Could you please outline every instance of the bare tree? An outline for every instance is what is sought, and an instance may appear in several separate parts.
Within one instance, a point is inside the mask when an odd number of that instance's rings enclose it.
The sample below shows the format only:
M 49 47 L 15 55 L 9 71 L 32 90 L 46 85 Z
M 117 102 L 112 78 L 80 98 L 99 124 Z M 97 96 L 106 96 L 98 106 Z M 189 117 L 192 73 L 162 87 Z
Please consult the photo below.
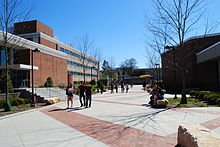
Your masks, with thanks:
M 114 57 L 110 57 L 108 61 L 109 61 L 109 67 L 110 67 L 108 72 L 109 74 L 110 79 L 110 83 L 113 82 L 114 78 L 115 80 L 115 70 L 114 70 L 116 65 Z
M 11 51 L 9 43 L 10 42 L 15 38 L 13 38 L 14 36 L 10 33 L 9 33 L 13 27 L 13 24 L 17 21 L 23 21 L 27 19 L 31 9 L 22 9 L 20 8 L 22 0 L 1 0 L 0 3 L 0 29 L 2 30 L 3 40 L 3 47 L 1 47 L 5 50 L 6 58 L 6 65 L 5 70 L 6 78 L 5 82 L 6 86 L 6 98 L 7 104 L 5 108 L 7 112 L 11 110 L 8 96 L 8 79 L 9 72 L 8 65 L 11 60 Z M 25 11 L 22 11 L 23 10 Z
M 82 65 L 83 74 L 84 80 L 85 83 L 86 79 L 86 72 L 87 68 L 89 65 L 89 64 L 95 65 L 99 65 L 99 61 L 97 59 L 95 62 L 94 58 L 100 58 L 101 60 L 101 49 L 99 52 L 98 48 L 95 48 L 94 46 L 94 42 L 90 40 L 88 33 L 86 33 L 86 34 L 77 39 L 76 40 L 73 44 L 73 47 L 79 50 L 80 52 L 80 56 L 79 58 Z M 91 67 L 92 69 L 92 66 L 90 65 Z M 91 59 L 92 58 L 94 59 Z
M 136 59 L 132 58 L 128 59 L 127 59 L 120 64 L 121 67 L 127 67 L 132 69 L 137 67 L 136 63 L 137 65 L 137 63 Z
M 200 21 L 206 4 L 204 0 L 152 0 L 154 4 L 156 11 L 155 20 L 154 18 L 150 24 L 149 22 L 151 31 L 152 33 L 153 31 L 154 37 L 158 38 L 166 39 L 162 41 L 155 39 L 153 47 L 155 47 L 158 49 L 162 50 L 162 47 L 163 49 L 165 45 L 168 45 L 173 46 L 173 50 L 182 50 L 184 46 L 184 41 L 186 37 L 195 30 L 196 24 Z M 191 52 L 187 52 L 189 53 L 184 53 L 184 55 L 178 56 L 175 63 L 172 60 L 172 64 L 175 64 L 175 65 L 169 68 L 175 67 L 175 71 L 176 70 L 180 73 L 182 82 L 182 96 L 181 103 L 187 103 L 186 95 L 185 76 L 186 68 L 185 64 L 181 64 L 186 62 L 186 58 L 185 57 L 189 55 Z M 161 47 L 157 47 L 160 46 L 161 44 Z M 178 46 L 178 48 L 175 47 Z

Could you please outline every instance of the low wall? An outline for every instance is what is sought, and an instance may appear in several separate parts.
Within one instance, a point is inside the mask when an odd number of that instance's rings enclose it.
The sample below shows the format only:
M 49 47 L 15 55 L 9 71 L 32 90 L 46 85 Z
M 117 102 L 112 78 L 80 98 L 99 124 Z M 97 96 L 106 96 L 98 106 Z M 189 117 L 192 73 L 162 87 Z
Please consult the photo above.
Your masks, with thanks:
M 9 98 L 16 98 L 20 96 L 20 92 L 17 92 L 13 93 L 9 93 L 8 96 L 9 94 Z M 3 99 L 7 98 L 6 97 L 6 95 L 7 94 L 3 93 L 1 94 L 0 95 L 0 100 Z

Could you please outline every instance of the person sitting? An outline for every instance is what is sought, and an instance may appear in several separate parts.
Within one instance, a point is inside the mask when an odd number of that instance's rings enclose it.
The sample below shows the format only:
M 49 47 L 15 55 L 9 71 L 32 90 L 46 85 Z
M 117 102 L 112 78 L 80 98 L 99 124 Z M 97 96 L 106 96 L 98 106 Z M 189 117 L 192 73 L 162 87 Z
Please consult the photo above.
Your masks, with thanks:
M 156 106 L 157 94 L 157 85 L 154 85 L 154 86 L 151 92 L 150 93 L 151 95 L 149 104 L 152 106 Z
M 157 91 L 157 100 L 163 100 L 164 98 L 164 93 L 161 88 L 162 87 L 158 86 Z

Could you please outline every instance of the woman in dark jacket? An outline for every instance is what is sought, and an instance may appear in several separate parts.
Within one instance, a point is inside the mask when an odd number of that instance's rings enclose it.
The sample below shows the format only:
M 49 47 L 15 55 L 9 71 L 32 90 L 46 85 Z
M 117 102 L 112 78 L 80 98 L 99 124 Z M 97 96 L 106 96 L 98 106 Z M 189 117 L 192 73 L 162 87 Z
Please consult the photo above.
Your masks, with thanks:
M 71 101 L 71 109 L 73 106 L 73 89 L 74 91 L 72 84 L 70 83 L 68 83 L 68 85 L 66 89 L 67 101 L 67 110 L 69 107 L 69 101 Z

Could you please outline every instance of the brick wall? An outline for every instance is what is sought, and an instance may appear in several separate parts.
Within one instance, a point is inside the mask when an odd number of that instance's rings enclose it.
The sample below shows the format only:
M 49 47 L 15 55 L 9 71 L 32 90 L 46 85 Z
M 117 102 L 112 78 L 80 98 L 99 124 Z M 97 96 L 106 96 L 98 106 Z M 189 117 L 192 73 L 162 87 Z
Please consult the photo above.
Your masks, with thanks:
M 41 44 L 51 48 L 56 49 L 56 43 L 54 43 L 43 38 L 39 38 L 39 44 Z
M 185 73 L 186 83 L 186 88 L 202 88 L 206 87 L 205 85 L 209 83 L 204 81 L 202 86 L 200 83 L 201 78 L 197 78 L 201 75 L 201 71 L 203 73 L 208 72 L 209 69 L 208 66 L 204 66 L 199 67 L 200 70 L 198 71 L 198 67 L 196 53 L 197 53 L 220 41 L 220 36 L 214 36 L 212 37 L 208 37 L 204 38 L 194 39 L 187 41 L 182 48 L 179 47 L 175 48 L 176 63 L 177 63 L 180 68 L 181 66 L 182 72 L 176 71 L 176 79 L 177 83 L 175 87 L 174 80 L 174 72 L 173 67 L 174 69 L 173 62 L 173 51 L 171 50 L 163 54 L 162 55 L 162 61 L 163 77 L 163 81 L 165 89 L 169 92 L 174 92 L 174 89 L 176 89 L 180 92 L 182 88 L 182 84 L 181 73 Z M 208 78 L 212 81 L 216 80 L 216 76 L 212 76 Z M 209 70 L 216 71 L 216 69 L 211 69 Z M 216 87 L 216 83 L 214 87 L 213 85 L 212 88 Z M 212 67 L 214 68 L 214 66 L 210 66 L 210 68 Z M 180 69 L 177 66 L 176 69 Z M 202 79 L 205 80 L 207 79 Z
M 54 36 L 53 32 L 53 28 L 52 30 L 51 28 L 36 20 L 32 20 L 34 21 L 30 21 L 15 23 L 14 26 L 14 33 L 17 34 L 24 34 L 38 32 L 43 32 L 43 33 L 48 35 L 52 37 Z
M 34 71 L 34 75 L 35 87 L 37 87 L 44 84 L 45 83 L 47 78 L 50 77 L 51 77 L 55 85 L 56 84 L 67 84 L 67 67 L 66 60 L 56 57 L 41 53 L 34 53 L 34 66 L 38 66 L 39 70 Z M 32 82 L 32 77 L 30 72 L 30 79 Z M 31 82 L 29 83 L 31 84 Z M 31 86 L 33 85 L 29 85 Z

